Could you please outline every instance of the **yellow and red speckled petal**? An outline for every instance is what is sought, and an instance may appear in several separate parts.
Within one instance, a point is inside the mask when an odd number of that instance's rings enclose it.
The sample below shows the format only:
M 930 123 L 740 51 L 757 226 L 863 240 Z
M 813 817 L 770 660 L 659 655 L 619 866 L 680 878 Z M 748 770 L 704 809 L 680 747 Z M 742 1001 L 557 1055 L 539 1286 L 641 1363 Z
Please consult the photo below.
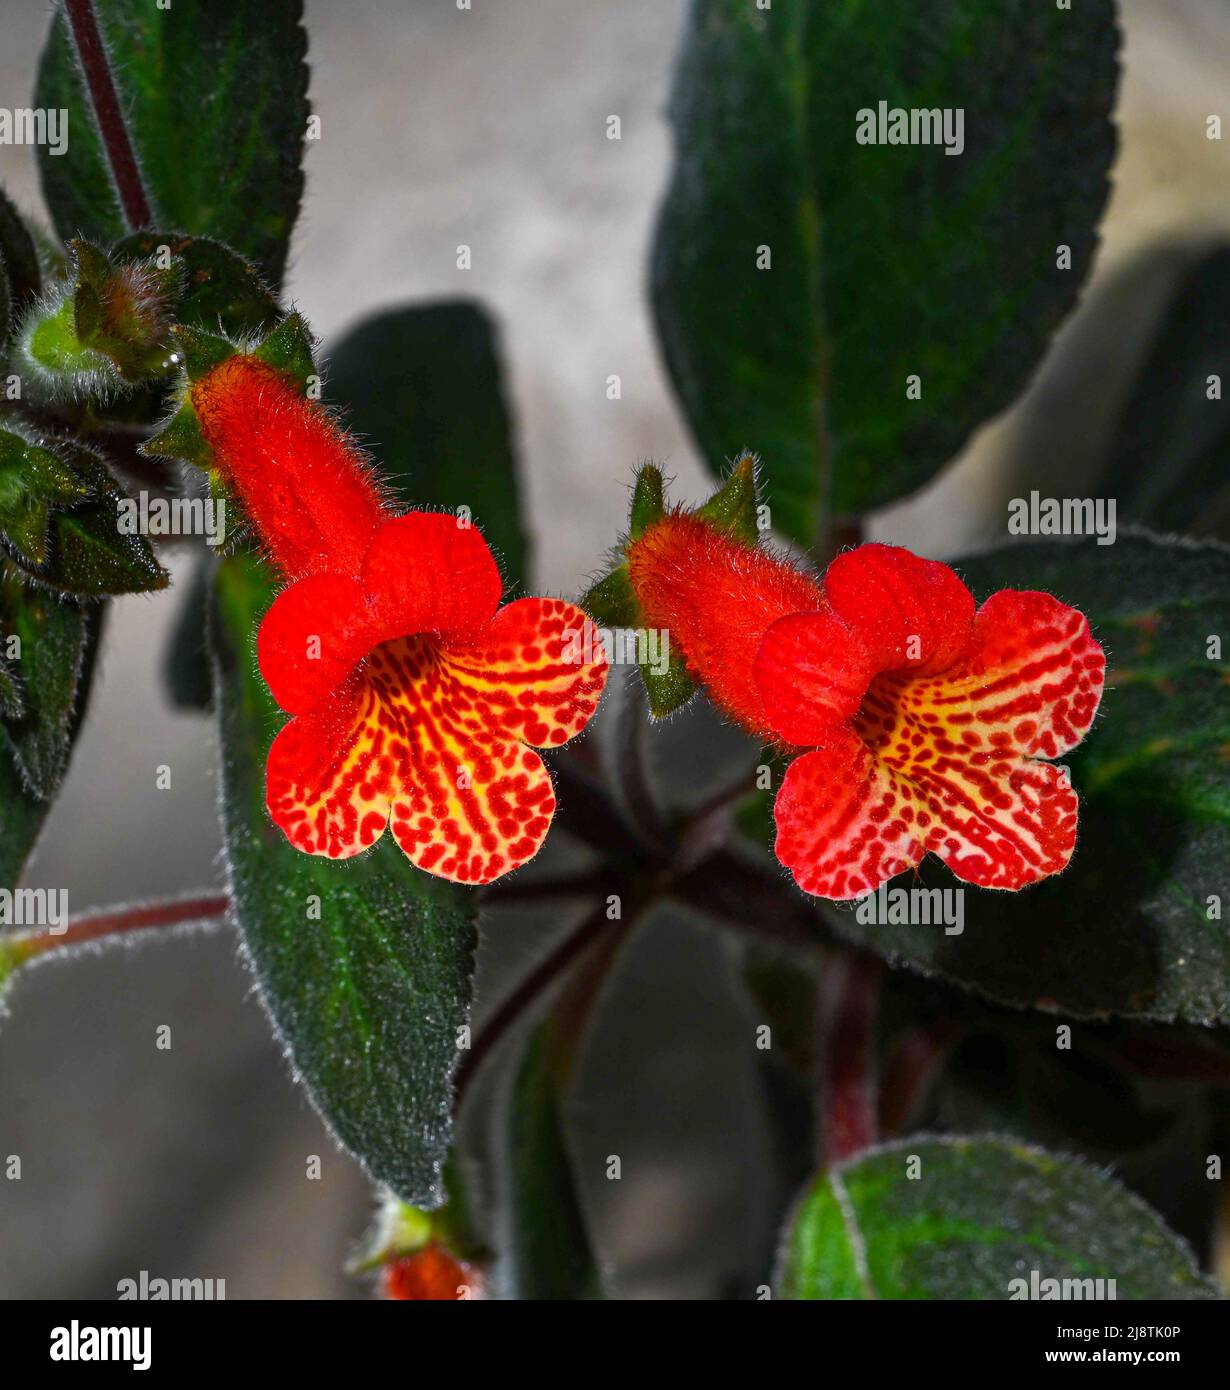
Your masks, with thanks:
M 934 818 L 923 843 L 964 880 L 981 886 L 1015 890 L 1063 869 L 1072 855 L 1077 831 L 1077 799 L 1065 771 L 1036 760 L 1058 756 L 1078 743 L 1092 723 L 1103 689 L 1105 659 L 1082 614 L 1043 594 L 1003 590 L 979 610 L 974 653 L 960 666 L 934 677 L 887 674 L 874 678 L 853 727 L 879 761 L 915 789 Z
M 442 877 L 470 884 L 487 883 L 532 859 L 545 837 L 555 810 L 554 792 L 547 770 L 536 752 L 476 718 L 471 688 L 453 672 L 449 650 L 437 639 L 421 636 L 385 643 L 370 653 L 364 674 L 376 695 L 379 725 L 387 737 L 386 748 L 396 767 L 396 789 L 392 806 L 392 828 L 397 841 L 415 864 Z
M 375 690 L 357 673 L 324 705 L 311 714 L 294 716 L 275 737 L 267 759 L 266 801 L 271 817 L 295 847 L 307 853 L 336 858 L 349 858 L 373 845 L 387 826 L 395 770 Z
M 403 794 L 393 801 L 391 823 L 394 838 L 415 865 L 438 876 L 465 884 L 486 884 L 519 867 L 535 856 L 549 830 L 556 804 L 550 776 L 538 753 L 513 739 L 489 744 L 415 748 Z
M 892 876 L 918 863 L 924 855 L 923 838 L 934 828 L 934 818 L 922 795 L 905 779 L 876 757 L 861 739 L 849 728 L 838 731 L 826 746 L 806 753 L 791 761 L 775 802 L 776 835 L 775 854 L 806 893 L 836 900 L 849 900 L 871 891 Z
M 520 740 L 537 747 L 559 746 L 581 731 L 597 709 L 608 675 L 608 660 L 595 625 L 578 606 L 557 598 L 522 598 L 502 608 L 492 622 L 471 638 L 447 642 L 442 651 L 458 723 L 478 739 L 488 735 Z
M 314 574 L 301 579 L 279 593 L 263 619 L 258 632 L 257 653 L 259 668 L 279 706 L 289 713 L 307 713 L 344 683 L 375 642 L 370 614 L 361 585 L 350 577 L 332 574 Z

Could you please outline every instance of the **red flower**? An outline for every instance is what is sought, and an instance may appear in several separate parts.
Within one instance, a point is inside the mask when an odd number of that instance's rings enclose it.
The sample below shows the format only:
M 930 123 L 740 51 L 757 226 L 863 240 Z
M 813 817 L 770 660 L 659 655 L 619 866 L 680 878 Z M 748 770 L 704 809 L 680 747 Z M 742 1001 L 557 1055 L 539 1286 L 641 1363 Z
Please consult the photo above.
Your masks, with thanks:
M 1101 696 L 1106 661 L 1083 616 L 1045 593 L 1000 590 L 976 611 L 973 596 L 950 568 L 899 548 L 870 543 L 838 556 L 819 585 L 767 551 L 752 549 L 687 517 L 670 516 L 629 546 L 629 574 L 648 623 L 671 629 L 692 672 L 742 725 L 788 749 L 811 749 L 792 761 L 776 798 L 776 854 L 806 892 L 836 900 L 861 896 L 935 852 L 961 880 L 986 887 L 1018 889 L 1065 867 L 1075 845 L 1078 803 L 1064 770 L 1043 761 L 1072 749 L 1090 728 Z
M 215 461 L 276 561 L 295 581 L 278 595 L 261 624 L 257 646 L 259 667 L 277 703 L 293 716 L 269 748 L 266 791 L 269 814 L 298 849 L 339 859 L 368 849 L 388 827 L 414 864 L 442 877 L 473 884 L 489 882 L 532 858 L 545 837 L 556 806 L 550 776 L 534 747 L 558 746 L 582 730 L 596 709 L 606 679 L 606 659 L 591 623 L 576 606 L 558 599 L 525 598 L 500 608 L 501 582 L 493 556 L 479 532 L 453 515 L 419 512 L 390 516 L 360 455 L 322 408 L 302 399 L 279 373 L 252 357 L 232 357 L 192 386 L 192 403 Z
M 420 1301 L 442 1301 L 482 1297 L 484 1282 L 481 1271 L 469 1262 L 457 1258 L 439 1243 L 433 1241 L 414 1253 L 395 1257 L 384 1264 L 381 1275 L 381 1291 L 389 1300 Z

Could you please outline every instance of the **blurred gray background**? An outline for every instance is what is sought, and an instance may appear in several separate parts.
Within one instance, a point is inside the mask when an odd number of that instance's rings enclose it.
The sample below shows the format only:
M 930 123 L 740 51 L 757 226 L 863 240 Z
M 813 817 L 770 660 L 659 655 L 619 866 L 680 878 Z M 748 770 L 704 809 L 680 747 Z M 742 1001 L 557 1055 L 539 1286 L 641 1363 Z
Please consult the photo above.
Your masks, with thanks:
M 624 521 L 623 487 L 640 457 L 664 460 L 682 498 L 700 496 L 706 481 L 659 363 L 645 296 L 647 247 L 670 156 L 664 109 L 684 0 L 477 0 L 468 14 L 448 0 L 308 0 L 312 100 L 324 137 L 307 148 L 307 198 L 294 244 L 288 291 L 326 342 L 373 309 L 456 294 L 480 297 L 499 320 L 542 587 L 574 595 Z M 113 1296 L 117 1280 L 140 1273 L 226 1278 L 228 1297 L 361 1297 L 340 1264 L 368 1218 L 370 1190 L 354 1162 L 338 1153 L 288 1076 L 227 930 L 165 939 L 31 972 L 14 990 L 0 1033 L 0 1156 L 21 1155 L 22 1180 L 0 1182 L 0 1296 Z M 1024 458 L 1074 475 L 1103 437 L 1181 258 L 1173 250 L 1230 228 L 1226 143 L 1205 140 L 1205 116 L 1227 108 L 1230 11 L 1221 0 L 1124 0 L 1126 73 L 1120 109 L 1121 150 L 1094 283 L 1026 399 L 977 434 L 962 458 L 925 493 L 878 516 L 874 533 L 943 556 L 985 539 L 1009 461 Z M 68 887 L 72 909 L 206 888 L 220 882 L 211 722 L 167 711 L 157 670 L 176 596 L 117 603 L 85 730 L 27 881 Z M 725 1148 L 754 1163 L 756 1136 L 730 1132 L 729 1087 L 746 1082 L 747 1052 L 740 1044 L 697 1059 L 685 1021 L 704 1013 L 718 1038 L 738 1007 L 720 991 L 720 945 L 685 924 L 666 924 L 637 948 L 695 963 L 690 997 L 644 1000 L 663 1028 L 654 1074 L 626 1079 L 611 1114 L 576 1116 L 582 1156 L 607 1153 L 624 1115 L 650 1114 L 666 1140 L 627 1167 L 614 1216 L 603 1201 L 597 1234 L 627 1297 L 711 1292 L 685 1254 L 697 1231 L 723 1222 L 734 1253 L 748 1224 L 737 1162 L 711 1162 Z M 26 105 L 49 11 L 43 3 L 1 0 L 0 106 Z M 25 212 L 42 219 L 32 152 L 0 146 L 0 182 Z M 619 1032 L 599 1036 L 590 1066 L 620 1077 Z M 457 243 L 473 246 L 473 271 L 455 269 Z M 512 952 L 530 952 L 538 928 L 528 921 Z M 605 399 L 605 377 L 621 374 L 623 400 Z M 155 1027 L 172 1026 L 172 1050 L 155 1050 Z M 155 790 L 154 768 L 172 766 L 172 789 Z M 608 114 L 622 117 L 622 141 L 604 138 Z M 306 1159 L 322 1155 L 323 1179 L 307 1181 Z

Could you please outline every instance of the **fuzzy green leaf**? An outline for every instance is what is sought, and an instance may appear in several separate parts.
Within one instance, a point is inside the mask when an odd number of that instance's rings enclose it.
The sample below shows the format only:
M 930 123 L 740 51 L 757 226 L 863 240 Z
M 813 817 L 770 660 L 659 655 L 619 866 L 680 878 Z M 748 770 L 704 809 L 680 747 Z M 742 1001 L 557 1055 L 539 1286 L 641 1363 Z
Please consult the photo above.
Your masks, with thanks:
M 12 648 L 21 654 L 9 663 L 10 670 L 20 677 L 21 712 L 4 720 L 10 750 L 27 788 L 38 800 L 47 801 L 55 794 L 66 767 L 76 730 L 82 689 L 86 687 L 99 635 L 102 609 L 99 605 L 80 606 L 58 601 L 54 596 L 34 588 L 11 571 L 0 580 L 0 652 Z
M 697 0 L 672 101 L 677 163 L 659 223 L 653 266 L 654 301 L 667 364 L 710 466 L 750 446 L 766 460 L 776 529 L 810 544 L 825 508 L 835 517 L 860 513 L 916 490 L 957 452 L 975 427 L 1008 404 L 1023 387 L 1057 325 L 1073 305 L 1092 258 L 1116 140 L 1109 118 L 1118 77 L 1113 0 L 1084 0 L 1067 10 L 1029 0 L 928 0 L 887 8 L 846 0 L 800 0 L 763 9 L 745 0 Z M 863 144 L 855 140 L 859 110 L 878 112 L 880 102 L 903 109 L 963 111 L 964 149 L 951 157 L 940 144 Z M 907 377 L 921 377 L 921 399 L 907 399 Z M 1071 248 L 1071 268 L 1059 268 L 1062 245 Z
M 347 410 L 349 426 L 371 447 L 403 507 L 469 507 L 473 520 L 496 553 L 507 581 L 525 582 L 529 551 L 521 521 L 517 464 L 494 323 L 477 303 L 458 300 L 387 312 L 364 321 L 336 346 L 329 361 L 327 397 Z
M 215 237 L 251 259 L 274 287 L 280 284 L 304 186 L 300 161 L 308 121 L 306 43 L 300 0 L 178 0 L 166 10 L 144 0 L 104 0 L 96 10 L 156 225 L 174 227 L 194 235 Z M 41 60 L 34 105 L 68 110 L 71 140 L 59 156 L 40 145 L 38 152 L 44 194 L 61 237 L 82 234 L 107 243 L 128 234 L 63 10 L 57 10 Z
M 221 714 L 223 761 L 223 820 L 235 913 L 264 1001 L 301 1081 L 338 1140 L 364 1163 L 370 1174 L 415 1207 L 434 1208 L 443 1200 L 441 1173 L 452 1131 L 452 1078 L 458 1059 L 456 1031 L 468 1021 L 476 940 L 471 893 L 415 870 L 387 834 L 370 853 L 342 863 L 300 853 L 270 821 L 265 806 L 265 760 L 272 736 L 284 721 L 255 667 L 255 630 L 274 593 L 269 573 L 252 557 L 233 556 L 220 566 L 215 605 L 216 701 Z
M 1113 1280 L 1117 1299 L 1213 1299 L 1218 1294 L 1200 1274 L 1187 1247 L 1150 1208 L 1115 1181 L 1082 1162 L 995 1137 L 916 1137 L 867 1152 L 817 1178 L 787 1224 L 776 1284 L 779 1297 L 809 1300 L 847 1299 L 1002 1300 L 1025 1296 L 1034 1270 L 1040 1280 Z M 1067 1297 L 1096 1298 L 1096 1284 L 1083 1285 Z

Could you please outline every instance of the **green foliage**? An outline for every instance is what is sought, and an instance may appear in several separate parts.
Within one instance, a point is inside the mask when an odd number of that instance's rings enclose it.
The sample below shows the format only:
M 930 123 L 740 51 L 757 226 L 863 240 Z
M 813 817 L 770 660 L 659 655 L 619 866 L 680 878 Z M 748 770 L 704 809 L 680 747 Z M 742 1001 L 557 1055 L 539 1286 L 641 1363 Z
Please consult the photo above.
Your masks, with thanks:
M 350 428 L 373 450 L 400 506 L 455 509 L 465 505 L 499 559 L 507 583 L 525 582 L 530 555 L 520 518 L 518 470 L 494 324 L 480 304 L 458 300 L 387 312 L 365 320 L 336 345 L 329 360 L 327 397 L 345 409 Z
M 80 723 L 89 687 L 102 619 L 102 606 L 67 603 L 30 584 L 7 566 L 0 575 L 0 706 L 4 707 L 0 731 L 0 886 L 13 887 L 33 846 L 64 772 Z
M 13 564 L 32 580 L 58 593 L 87 599 L 163 588 L 169 580 L 143 535 L 121 524 L 124 494 L 99 456 L 85 446 L 66 440 L 49 441 L 32 431 L 20 433 L 13 428 L 0 431 L 0 538 Z
M 411 1205 L 432 1209 L 442 1201 L 441 1173 L 452 1129 L 452 1079 L 458 1057 L 458 1030 L 468 1021 L 475 943 L 471 894 L 416 870 L 387 835 L 370 853 L 344 864 L 300 853 L 272 826 L 265 808 L 264 769 L 269 743 L 282 719 L 254 665 L 255 632 L 274 591 L 267 571 L 254 559 L 235 555 L 220 567 L 215 606 L 216 701 L 221 713 L 223 760 L 223 821 L 235 915 L 266 1006 L 301 1081 L 334 1134 L 380 1180 Z
M 145 0 L 104 0 L 96 10 L 156 225 L 219 240 L 253 261 L 272 286 L 280 286 L 304 184 L 300 162 L 308 117 L 306 43 L 300 0 L 176 0 L 173 9 L 161 9 Z M 72 139 L 58 157 L 41 145 L 38 152 L 44 194 L 61 237 L 81 235 L 106 243 L 129 233 L 65 16 L 58 8 L 40 64 L 34 100 L 36 107 L 68 110 Z
M 1113 0 L 1084 0 L 1067 11 L 1029 0 L 926 0 L 881 11 L 851 0 L 804 0 L 763 10 L 742 0 L 697 0 L 671 104 L 677 162 L 658 228 L 653 267 L 655 309 L 667 363 L 702 450 L 712 466 L 751 444 L 771 470 L 775 527 L 808 544 L 825 516 L 862 513 L 917 489 L 954 455 L 977 425 L 1009 403 L 1022 388 L 1056 327 L 1074 303 L 1093 254 L 1115 140 L 1109 118 L 1118 78 Z M 964 151 L 951 158 L 936 144 L 859 144 L 855 114 L 883 103 L 905 109 L 960 108 L 964 113 Z M 909 376 L 921 378 L 921 399 L 907 399 Z M 1061 245 L 1071 249 L 1071 268 L 1056 268 Z
M 786 1227 L 776 1284 L 778 1296 L 794 1299 L 1010 1299 L 1036 1269 L 1040 1279 L 1114 1280 L 1118 1299 L 1208 1299 L 1217 1294 L 1199 1275 L 1189 1250 L 1167 1229 L 1153 1211 L 1110 1178 L 1081 1163 L 996 1137 L 917 1137 L 870 1151 L 817 1177 Z M 917 1159 L 916 1176 L 910 1177 L 910 1159 Z

